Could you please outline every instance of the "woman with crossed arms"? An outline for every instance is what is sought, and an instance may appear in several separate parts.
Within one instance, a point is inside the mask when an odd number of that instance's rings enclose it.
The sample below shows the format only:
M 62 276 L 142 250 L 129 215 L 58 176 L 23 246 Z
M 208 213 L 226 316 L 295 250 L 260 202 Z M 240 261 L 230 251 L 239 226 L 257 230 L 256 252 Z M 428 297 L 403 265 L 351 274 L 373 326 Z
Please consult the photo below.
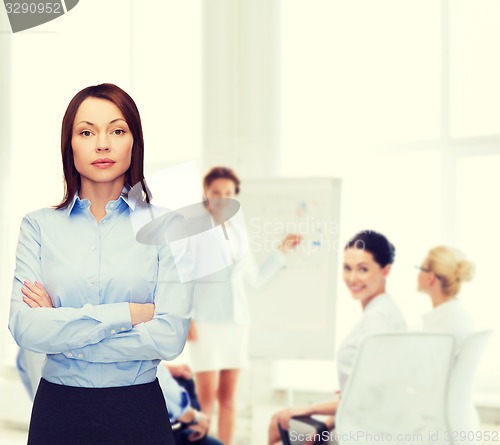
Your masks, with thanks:
M 59 205 L 29 213 L 22 221 L 17 250 L 15 275 L 11 299 L 9 328 L 20 347 L 47 355 L 33 405 L 28 440 L 29 445 L 87 445 L 91 444 L 126 445 L 169 445 L 174 443 L 164 398 L 156 377 L 157 367 L 161 359 L 171 360 L 183 350 L 189 326 L 188 308 L 192 293 L 192 283 L 180 284 L 175 263 L 167 245 L 145 245 L 137 242 L 131 221 L 134 213 L 146 209 L 151 197 L 143 176 L 144 143 L 139 112 L 132 98 L 123 90 L 111 83 L 84 88 L 70 101 L 62 122 L 61 148 L 65 183 L 65 196 Z M 128 193 L 136 184 L 141 189 L 140 196 Z

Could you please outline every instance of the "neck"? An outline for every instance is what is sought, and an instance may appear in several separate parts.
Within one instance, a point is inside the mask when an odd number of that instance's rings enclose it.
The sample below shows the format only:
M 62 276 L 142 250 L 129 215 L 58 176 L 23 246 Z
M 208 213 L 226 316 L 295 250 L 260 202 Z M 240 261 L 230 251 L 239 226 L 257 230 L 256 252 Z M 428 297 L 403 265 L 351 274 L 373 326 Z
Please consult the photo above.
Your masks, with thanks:
M 443 294 L 441 290 L 437 289 L 431 289 L 429 292 L 431 299 L 433 307 L 434 308 L 450 300 L 451 298 Z
M 225 220 L 223 216 L 218 212 L 213 212 L 209 207 L 209 211 L 216 225 L 218 225 L 225 222 Z
M 371 296 L 361 301 L 362 309 L 364 310 L 366 307 L 373 299 L 382 294 L 385 293 L 385 287 L 378 292 Z
M 106 212 L 105 206 L 109 201 L 116 200 L 120 197 L 125 181 L 125 177 L 124 175 L 110 182 L 100 183 L 89 181 L 85 178 L 81 177 L 81 185 L 79 193 L 80 199 L 89 199 L 91 206 L 90 210 L 98 222 L 105 216 Z

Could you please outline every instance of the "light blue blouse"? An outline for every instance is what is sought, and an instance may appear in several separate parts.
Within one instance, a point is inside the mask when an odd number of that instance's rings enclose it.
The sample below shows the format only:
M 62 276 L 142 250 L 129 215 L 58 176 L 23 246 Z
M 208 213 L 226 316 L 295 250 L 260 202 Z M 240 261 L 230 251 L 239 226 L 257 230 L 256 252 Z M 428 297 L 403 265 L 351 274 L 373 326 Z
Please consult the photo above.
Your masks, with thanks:
M 157 376 L 168 410 L 170 422 L 174 422 L 180 417 L 185 414 L 190 406 L 190 398 L 188 392 L 181 386 L 177 382 L 166 367 L 160 364 L 157 369 Z M 34 399 L 40 380 L 42 367 L 46 358 L 45 354 L 34 353 L 24 349 L 20 349 L 17 356 L 17 368 L 21 379 L 32 401 Z
M 106 216 L 98 223 L 90 211 L 90 200 L 75 197 L 69 208 L 58 210 L 47 208 L 30 213 L 22 221 L 17 250 L 15 274 L 11 302 L 9 329 L 20 347 L 48 355 L 41 376 L 52 383 L 85 387 L 110 387 L 149 383 L 155 379 L 157 366 L 161 359 L 169 360 L 179 355 L 184 346 L 188 330 L 193 288 L 192 283 L 181 283 L 168 245 L 145 245 L 137 242 L 131 220 L 132 213 L 146 210 L 125 196 L 106 204 Z M 21 288 L 25 280 L 32 282 L 39 280 L 51 297 L 55 308 L 30 308 L 22 299 Z M 132 326 L 128 302 L 156 304 L 153 321 Z

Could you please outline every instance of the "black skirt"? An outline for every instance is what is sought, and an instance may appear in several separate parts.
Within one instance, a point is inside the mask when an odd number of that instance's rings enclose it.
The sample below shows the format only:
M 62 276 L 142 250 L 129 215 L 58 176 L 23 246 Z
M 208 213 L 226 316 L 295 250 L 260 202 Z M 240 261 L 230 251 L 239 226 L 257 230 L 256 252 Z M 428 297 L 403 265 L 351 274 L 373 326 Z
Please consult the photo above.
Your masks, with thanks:
M 163 394 L 157 380 L 151 383 L 122 387 L 100 388 L 90 388 L 74 387 L 54 384 L 42 379 L 34 400 L 27 445 L 174 445 L 174 441 Z

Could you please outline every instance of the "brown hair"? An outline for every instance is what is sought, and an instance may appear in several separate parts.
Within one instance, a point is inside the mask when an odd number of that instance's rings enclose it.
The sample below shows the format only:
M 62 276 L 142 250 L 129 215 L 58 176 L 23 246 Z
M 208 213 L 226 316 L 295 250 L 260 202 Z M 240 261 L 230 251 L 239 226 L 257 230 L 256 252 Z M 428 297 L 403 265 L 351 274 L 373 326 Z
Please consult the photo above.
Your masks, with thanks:
M 461 283 L 465 281 L 469 281 L 473 278 L 474 272 L 474 265 L 470 261 L 466 260 L 464 255 L 460 250 L 445 246 L 439 246 L 430 250 L 427 255 L 426 266 L 438 277 L 443 293 L 449 297 L 454 297 L 460 291 Z
M 54 208 L 59 209 L 67 207 L 71 202 L 81 183 L 80 175 L 74 166 L 73 151 L 71 144 L 74 120 L 79 107 L 84 100 L 90 97 L 105 99 L 116 105 L 123 115 L 129 127 L 133 137 L 131 164 L 126 173 L 126 185 L 132 187 L 140 182 L 144 193 L 145 200 L 149 203 L 151 196 L 145 182 L 143 170 L 144 160 L 144 142 L 140 115 L 134 100 L 123 90 L 114 84 L 104 83 L 85 88 L 76 94 L 69 103 L 62 121 L 61 136 L 61 149 L 65 186 L 64 199 Z
M 203 185 L 205 189 L 209 187 L 214 180 L 219 179 L 228 179 L 233 181 L 235 185 L 235 193 L 238 194 L 240 190 L 239 185 L 240 187 L 240 181 L 238 177 L 231 168 L 223 167 L 217 166 L 219 167 L 213 167 L 205 176 L 203 181 Z

